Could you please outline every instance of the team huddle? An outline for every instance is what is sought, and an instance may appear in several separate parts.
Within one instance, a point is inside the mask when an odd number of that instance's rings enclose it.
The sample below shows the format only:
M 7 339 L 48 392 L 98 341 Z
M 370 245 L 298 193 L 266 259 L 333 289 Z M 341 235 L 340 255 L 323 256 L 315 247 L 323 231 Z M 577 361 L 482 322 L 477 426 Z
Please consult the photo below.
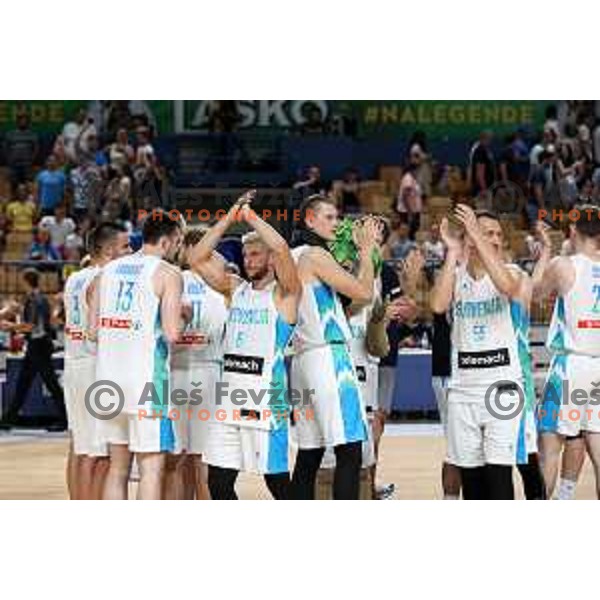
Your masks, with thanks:
M 318 470 L 325 465 L 333 467 L 332 498 L 358 499 L 362 470 L 374 472 L 384 420 L 378 371 L 375 339 L 385 338 L 381 283 L 375 258 L 386 234 L 382 219 L 369 216 L 353 223 L 354 259 L 343 265 L 329 252 L 339 223 L 336 205 L 322 196 L 309 197 L 303 208 L 303 235 L 293 248 L 251 208 L 253 191 L 238 200 L 224 218 L 207 230 L 193 229 L 157 210 L 144 221 L 142 250 L 131 254 L 126 231 L 111 222 L 98 225 L 89 242 L 90 264 L 69 278 L 65 288 L 65 392 L 72 442 L 66 478 L 72 499 L 126 499 L 134 456 L 139 470 L 138 499 L 237 499 L 236 481 L 240 471 L 261 474 L 274 499 L 314 499 Z M 559 497 L 572 497 L 587 449 L 600 482 L 600 416 L 595 408 L 595 379 L 600 380 L 600 219 L 581 220 L 572 226 L 570 255 L 551 260 L 551 245 L 544 225 L 537 230 L 544 248 L 531 276 L 505 261 L 502 229 L 495 215 L 458 205 L 453 222 L 444 218 L 440 229 L 448 252 L 430 299 L 434 317 L 447 314 L 451 332 L 451 373 L 436 390 L 449 444 L 442 482 L 445 498 L 514 499 L 512 469 L 518 464 L 528 499 L 552 497 L 563 455 Z M 537 406 L 529 348 L 529 311 L 532 298 L 552 293 L 558 294 L 548 343 L 554 355 L 541 403 Z M 216 250 L 229 228 L 243 222 L 250 230 L 242 239 L 244 280 Z M 489 409 L 490 387 L 500 396 L 521 396 L 522 411 L 510 418 L 500 418 Z M 98 399 L 90 401 L 90 388 L 107 381 L 117 386 L 123 401 L 116 414 Z M 588 399 L 578 404 L 577 419 L 561 402 L 562 382 L 568 379 L 572 388 L 590 390 Z
M 314 498 L 317 474 L 326 449 L 333 448 L 335 464 L 332 495 L 337 499 L 358 499 L 362 462 L 376 460 L 368 416 L 377 397 L 376 370 L 367 369 L 366 327 L 355 328 L 362 340 L 353 340 L 348 318 L 366 320 L 377 289 L 372 254 L 381 242 L 382 222 L 372 217 L 361 220 L 353 230 L 358 259 L 345 270 L 326 249 L 338 226 L 337 210 L 330 200 L 317 196 L 309 198 L 304 211 L 308 242 L 291 250 L 285 240 L 251 209 L 252 191 L 241 198 L 210 230 L 186 229 L 184 223 L 157 210 L 144 221 L 142 250 L 131 255 L 126 233 L 114 224 L 100 224 L 90 239 L 90 264 L 69 278 L 65 288 L 65 388 L 72 443 L 67 475 L 71 498 L 126 499 L 134 456 L 139 469 L 138 499 L 181 498 L 236 499 L 235 482 L 240 470 L 261 474 L 274 499 Z M 251 229 L 242 239 L 245 280 L 238 276 L 215 250 L 230 225 L 244 223 Z M 97 383 L 107 381 L 118 387 L 124 401 L 117 414 L 110 413 L 102 399 L 90 400 L 89 390 Z M 296 442 L 295 469 L 290 475 L 290 438 Z M 352 356 L 352 347 L 361 348 L 357 360 Z M 345 309 L 339 295 L 348 300 Z

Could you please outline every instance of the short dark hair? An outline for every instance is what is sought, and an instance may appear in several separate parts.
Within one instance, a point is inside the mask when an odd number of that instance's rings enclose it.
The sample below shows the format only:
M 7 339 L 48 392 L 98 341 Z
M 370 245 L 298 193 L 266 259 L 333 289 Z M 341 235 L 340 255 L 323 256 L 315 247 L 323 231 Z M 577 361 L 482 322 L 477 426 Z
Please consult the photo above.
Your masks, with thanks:
M 337 205 L 334 199 L 320 194 L 314 194 L 309 196 L 301 203 L 300 208 L 300 213 L 302 222 L 305 226 L 307 216 L 311 211 L 315 212 L 319 205 L 323 204 L 327 204 L 337 208 Z
M 580 211 L 580 218 L 575 223 L 575 228 L 578 233 L 584 237 L 593 238 L 600 242 L 600 208 L 592 204 L 577 204 L 574 209 Z
M 33 268 L 28 268 L 24 270 L 22 275 L 24 280 L 30 287 L 34 289 L 39 287 L 40 273 L 37 269 Z
M 167 211 L 160 209 L 153 209 L 149 215 L 144 220 L 142 226 L 142 239 L 145 244 L 157 244 L 161 238 L 170 236 L 178 229 L 182 229 L 182 223 L 180 219 L 172 219 Z
M 122 225 L 115 222 L 103 222 L 94 228 L 90 233 L 87 240 L 87 251 L 94 255 L 100 253 L 105 246 L 113 241 L 120 233 L 124 233 L 128 230 Z
M 499 216 L 495 212 L 488 209 L 479 209 L 475 211 L 475 215 L 477 219 L 486 218 L 500 222 L 500 220 Z

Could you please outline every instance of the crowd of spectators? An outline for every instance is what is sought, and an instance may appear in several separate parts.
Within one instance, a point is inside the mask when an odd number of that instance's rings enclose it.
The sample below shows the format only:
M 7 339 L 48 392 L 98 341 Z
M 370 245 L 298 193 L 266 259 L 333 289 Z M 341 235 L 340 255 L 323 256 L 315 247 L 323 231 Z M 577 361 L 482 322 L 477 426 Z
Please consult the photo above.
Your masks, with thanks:
M 0 253 L 6 248 L 6 241 L 11 233 L 30 238 L 30 244 L 20 258 L 39 261 L 67 260 L 78 261 L 82 257 L 86 232 L 99 220 L 120 221 L 132 231 L 136 226 L 135 217 L 138 207 L 160 206 L 166 171 L 159 164 L 152 144 L 153 126 L 143 115 L 132 116 L 124 101 L 109 101 L 90 113 L 82 108 L 64 126 L 55 138 L 48 154 L 42 157 L 39 137 L 30 127 L 27 111 L 17 113 L 15 128 L 4 136 L 2 152 L 7 169 L 10 188 L 4 195 L 0 192 Z M 96 125 L 94 114 L 102 114 L 102 123 Z

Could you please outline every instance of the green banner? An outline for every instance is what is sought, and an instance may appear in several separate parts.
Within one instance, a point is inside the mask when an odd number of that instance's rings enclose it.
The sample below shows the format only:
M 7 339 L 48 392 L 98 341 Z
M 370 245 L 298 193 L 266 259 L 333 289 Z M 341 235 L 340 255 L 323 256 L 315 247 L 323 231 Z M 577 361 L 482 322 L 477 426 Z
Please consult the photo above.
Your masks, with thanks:
M 424 131 L 429 138 L 439 139 L 454 137 L 475 137 L 484 129 L 491 129 L 497 134 L 507 134 L 522 126 L 537 129 L 543 126 L 545 108 L 553 101 L 424 101 L 358 101 L 338 103 L 339 109 L 351 110 L 358 123 L 360 133 L 366 136 L 376 134 L 409 135 L 418 130 Z
M 347 116 L 355 118 L 360 136 L 383 135 L 407 136 L 421 129 L 432 139 L 475 137 L 483 129 L 490 129 L 499 134 L 513 132 L 519 125 L 539 129 L 543 125 L 545 109 L 552 101 L 386 101 L 260 100 L 239 100 L 237 104 L 239 115 L 238 129 L 270 130 L 274 132 L 296 129 L 304 120 L 308 105 L 318 107 L 323 118 L 329 120 L 338 116 Z M 108 117 L 111 101 L 65 100 L 34 101 L 0 101 L 0 132 L 14 129 L 17 114 L 24 111 L 30 116 L 32 129 L 40 133 L 58 133 L 64 124 L 71 119 L 80 107 L 84 107 L 101 127 Z M 159 135 L 163 134 L 206 131 L 211 101 L 195 100 L 176 101 L 162 100 L 128 101 L 130 115 L 145 113 Z
M 85 108 L 88 113 L 102 129 L 110 113 L 110 101 L 68 100 L 37 100 L 35 101 L 0 101 L 0 131 L 8 131 L 15 128 L 17 115 L 24 112 L 30 117 L 31 128 L 38 133 L 57 133 L 61 131 L 65 123 L 72 119 L 79 108 Z M 157 101 L 127 101 L 130 115 L 144 113 L 159 134 L 170 133 L 174 132 L 173 109 L 173 101 L 155 100 Z
M 70 120 L 81 106 L 86 106 L 87 101 L 75 100 L 71 101 L 59 100 L 38 100 L 34 101 L 0 101 L 0 131 L 8 131 L 16 128 L 16 116 L 24 112 L 29 115 L 32 130 L 42 133 L 54 133 L 61 130 L 65 122 Z

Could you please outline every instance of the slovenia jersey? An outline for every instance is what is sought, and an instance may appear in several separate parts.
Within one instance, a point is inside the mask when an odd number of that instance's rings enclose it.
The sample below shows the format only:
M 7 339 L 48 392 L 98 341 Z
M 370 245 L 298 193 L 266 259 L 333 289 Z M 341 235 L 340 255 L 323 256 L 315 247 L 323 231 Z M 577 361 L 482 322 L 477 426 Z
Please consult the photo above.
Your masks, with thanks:
M 286 322 L 277 311 L 274 300 L 275 282 L 261 290 L 255 290 L 250 283 L 244 282 L 238 286 L 233 295 L 227 318 L 223 348 L 223 383 L 228 384 L 220 408 L 226 409 L 227 421 L 233 420 L 237 424 L 244 424 L 262 429 L 270 429 L 286 425 L 284 414 L 289 408 L 287 400 L 288 386 L 284 354 L 295 327 Z M 235 389 L 244 391 L 245 401 L 236 403 L 232 400 Z M 233 411 L 239 411 L 242 417 L 241 421 L 233 416 Z
M 600 261 L 595 261 L 581 254 L 568 257 L 575 270 L 575 280 L 573 286 L 565 296 L 558 296 L 555 306 L 548 335 L 547 348 L 556 354 L 577 354 L 600 357 Z
M 86 338 L 89 327 L 88 318 L 88 306 L 86 296 L 89 286 L 100 270 L 96 267 L 88 267 L 71 275 L 67 280 L 64 291 L 65 319 L 65 359 L 70 360 L 80 358 L 86 358 L 95 356 L 96 346 Z
M 474 395 L 467 393 L 471 390 L 486 388 L 499 381 L 509 381 L 523 386 L 523 375 L 526 371 L 529 358 L 528 333 L 529 321 L 528 308 L 500 293 L 496 288 L 488 273 L 478 280 L 471 277 L 465 264 L 457 269 L 452 312 L 452 362 L 449 389 L 465 393 L 453 394 L 454 401 L 473 401 Z M 482 402 L 485 394 L 475 394 Z
M 183 331 L 178 342 L 174 346 L 172 350 L 172 367 L 179 369 L 187 369 L 199 363 L 208 362 L 221 362 L 223 351 L 222 346 L 225 324 L 227 317 L 227 309 L 224 297 L 205 283 L 199 275 L 189 270 L 183 272 L 183 285 L 182 304 L 191 306 L 192 312 L 192 318 Z
M 146 410 L 150 417 L 152 411 L 161 411 L 165 417 L 169 407 L 165 393 L 168 389 L 169 375 L 169 346 L 163 332 L 160 310 L 160 301 L 154 290 L 153 277 L 162 262 L 160 258 L 137 253 L 114 261 L 103 268 L 100 280 L 100 299 L 98 341 L 97 380 L 109 380 L 117 384 L 123 391 L 125 399 L 125 412 L 137 415 L 139 410 Z
M 327 284 L 321 281 L 315 281 L 304 285 L 298 309 L 298 323 L 294 339 L 294 349 L 298 352 L 303 352 L 312 348 L 320 347 L 332 344 L 349 344 L 352 337 L 346 316 L 337 293 Z M 310 246 L 301 246 L 292 250 L 292 256 L 297 263 L 304 252 L 308 250 Z

